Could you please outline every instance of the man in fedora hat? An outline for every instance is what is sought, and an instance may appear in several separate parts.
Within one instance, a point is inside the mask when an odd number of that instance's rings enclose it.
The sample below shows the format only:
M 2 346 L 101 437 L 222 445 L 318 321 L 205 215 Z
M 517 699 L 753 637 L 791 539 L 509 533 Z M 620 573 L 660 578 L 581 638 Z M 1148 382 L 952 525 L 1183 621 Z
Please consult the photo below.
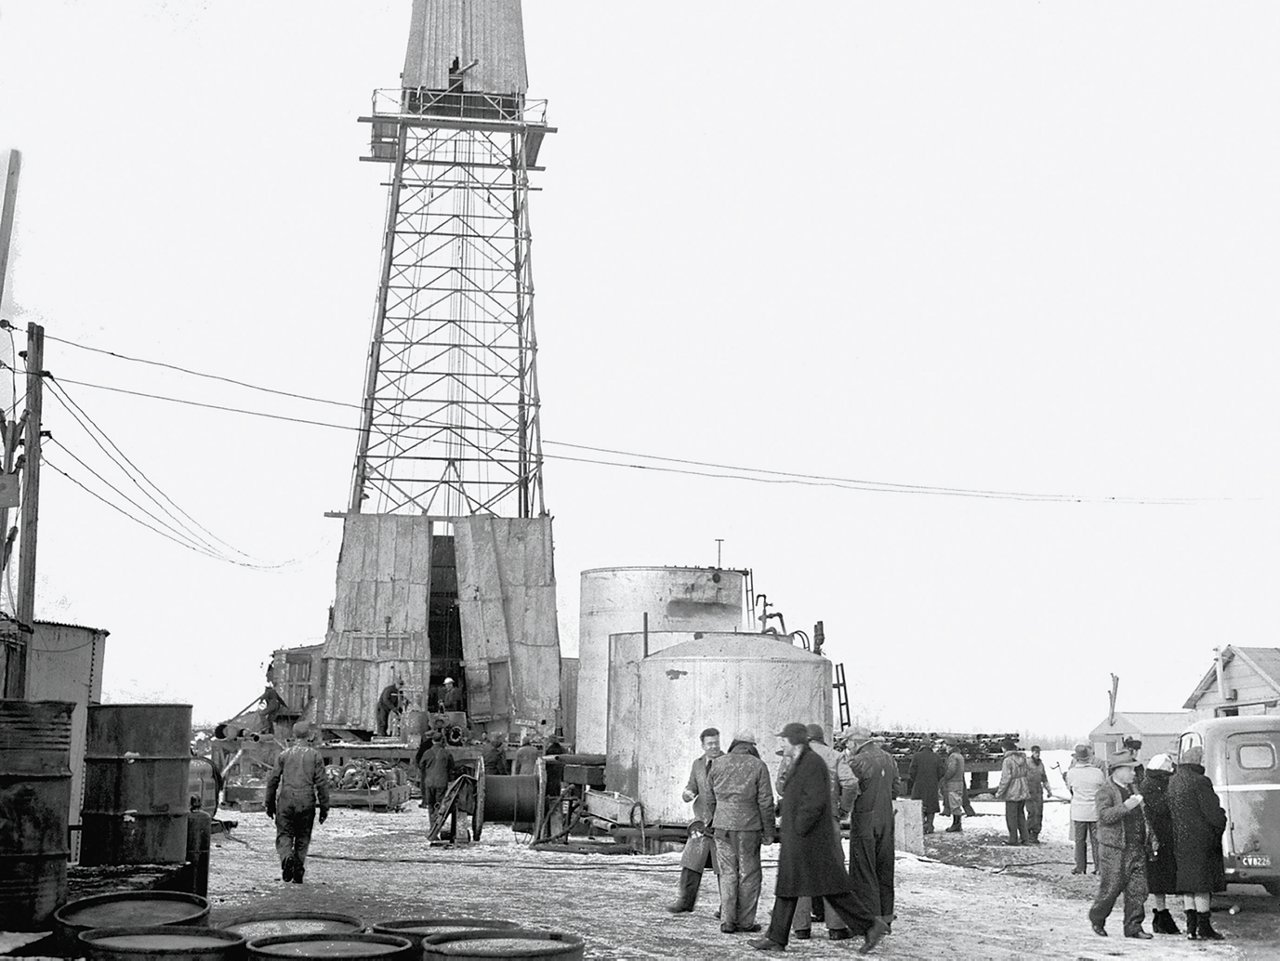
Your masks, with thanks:
M 831 778 L 833 813 L 836 819 L 836 845 L 841 845 L 840 819 L 848 814 L 858 791 L 857 783 L 845 754 L 826 745 L 826 732 L 821 724 L 808 724 L 809 749 L 821 758 L 827 766 Z M 829 940 L 842 940 L 853 937 L 836 912 L 825 910 L 823 901 L 803 897 L 798 900 L 795 916 L 793 936 L 799 940 L 811 939 L 812 922 L 819 921 L 826 923 Z M 780 792 L 786 783 L 782 768 L 789 763 L 790 757 L 784 757 L 778 780 Z M 841 859 L 845 858 L 842 848 Z
M 266 814 L 274 819 L 277 827 L 276 851 L 281 862 L 282 880 L 302 884 L 317 806 L 321 825 L 327 818 L 330 803 L 324 761 L 312 745 L 316 733 L 307 721 L 299 721 L 293 727 L 295 742 L 280 753 L 266 786 Z
M 1104 924 L 1122 891 L 1124 896 L 1124 935 L 1129 938 L 1151 939 L 1152 935 L 1143 930 L 1144 905 L 1148 892 L 1146 874 L 1146 818 L 1142 809 L 1143 798 L 1133 787 L 1138 761 L 1131 752 L 1123 751 L 1110 756 L 1108 760 L 1110 775 L 1096 794 L 1099 846 L 1099 890 L 1088 915 L 1094 934 L 1108 936 Z
M 767 767 L 758 756 L 755 735 L 748 731 L 740 731 L 733 736 L 728 753 L 713 760 L 708 775 L 705 801 L 709 824 L 708 832 L 714 839 L 720 873 L 721 931 L 727 933 L 760 931 L 756 918 L 762 878 L 760 855 L 761 844 L 773 844 L 774 824 L 774 798 Z
M 851 728 L 845 738 L 851 768 L 858 782 L 858 791 L 851 815 L 849 866 L 856 896 L 864 900 L 867 910 L 891 927 L 895 909 L 894 820 L 894 800 L 901 794 L 901 783 L 897 763 L 880 745 L 882 739 L 865 728 Z
M 791 722 L 777 736 L 784 738 L 793 759 L 781 801 L 780 834 L 781 848 L 778 865 L 774 904 L 767 936 L 748 943 L 759 951 L 782 951 L 786 949 L 798 898 L 804 896 L 825 898 L 831 909 L 839 915 L 853 932 L 865 935 L 861 953 L 869 953 L 888 931 L 884 920 L 869 913 L 853 892 L 853 886 L 839 849 L 832 810 L 832 794 L 827 766 L 809 747 L 809 735 L 805 724 Z
M 1094 762 L 1090 748 L 1087 744 L 1076 744 L 1072 761 L 1065 776 L 1065 780 L 1071 795 L 1070 811 L 1075 851 L 1075 866 L 1072 874 L 1086 874 L 1088 855 L 1091 849 L 1095 874 L 1098 870 L 1099 856 L 1098 848 L 1096 795 L 1106 780 L 1106 775 Z

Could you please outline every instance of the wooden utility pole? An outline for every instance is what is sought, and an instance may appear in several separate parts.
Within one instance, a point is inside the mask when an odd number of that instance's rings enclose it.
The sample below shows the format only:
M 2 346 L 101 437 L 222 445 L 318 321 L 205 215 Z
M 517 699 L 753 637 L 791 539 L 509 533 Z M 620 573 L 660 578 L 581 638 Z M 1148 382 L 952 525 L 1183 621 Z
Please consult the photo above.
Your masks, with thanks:
M 16 608 L 19 632 L 16 645 L 12 646 L 6 689 L 6 697 L 25 698 L 28 644 L 34 624 L 34 612 L 41 454 L 41 425 L 42 421 L 44 328 L 32 322 L 28 327 L 28 344 L 26 354 L 27 386 L 22 498 L 20 510 L 21 522 L 18 593 Z
M 16 150 L 11 150 L 4 172 L 4 181 L 0 185 L 3 195 L 0 201 L 0 305 L 2 305 L 11 243 L 11 235 L 16 205 L 16 197 L 20 164 L 20 153 Z
M 10 150 L 3 172 L 3 181 L 0 185 L 0 308 L 4 303 L 4 294 L 6 283 L 21 157 L 18 150 Z M 0 632 L 0 643 L 4 648 L 4 655 L 0 663 L 3 668 L 3 696 L 10 698 L 21 698 L 25 689 L 25 672 L 26 644 L 18 625 L 9 623 Z M 6 473 L 12 469 L 19 431 L 11 421 L 4 426 L 5 453 L 4 458 Z M 6 510 L 0 528 L 0 552 L 8 541 L 5 533 L 8 523 Z M 0 562 L 0 576 L 4 575 L 4 564 Z

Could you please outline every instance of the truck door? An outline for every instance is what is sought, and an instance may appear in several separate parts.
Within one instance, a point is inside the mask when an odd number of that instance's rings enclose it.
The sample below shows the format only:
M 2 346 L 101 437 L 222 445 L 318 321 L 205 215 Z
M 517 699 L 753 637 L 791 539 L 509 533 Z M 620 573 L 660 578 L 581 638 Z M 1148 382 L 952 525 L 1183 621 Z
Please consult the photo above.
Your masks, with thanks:
M 1228 826 L 1223 842 L 1228 876 L 1240 881 L 1273 881 L 1280 876 L 1280 765 L 1276 762 L 1280 751 L 1280 730 L 1230 733 L 1226 739 L 1226 781 L 1219 793 L 1225 796 L 1224 806 L 1228 816 Z

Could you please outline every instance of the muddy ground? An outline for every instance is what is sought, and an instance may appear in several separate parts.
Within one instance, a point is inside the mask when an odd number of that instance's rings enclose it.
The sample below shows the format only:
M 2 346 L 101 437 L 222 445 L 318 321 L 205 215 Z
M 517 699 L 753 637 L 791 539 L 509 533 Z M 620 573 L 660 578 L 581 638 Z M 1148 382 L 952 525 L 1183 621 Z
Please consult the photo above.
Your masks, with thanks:
M 705 894 L 694 915 L 671 916 L 661 909 L 672 898 L 679 869 L 677 854 L 652 857 L 551 854 L 532 852 L 508 830 L 490 825 L 481 843 L 461 848 L 430 848 L 424 842 L 426 814 L 415 806 L 394 814 L 335 809 L 326 825 L 318 826 L 305 885 L 282 884 L 273 850 L 274 828 L 264 814 L 226 814 L 240 822 L 229 835 L 215 838 L 209 887 L 215 921 L 246 913 L 290 907 L 353 914 L 370 923 L 392 918 L 465 916 L 499 918 L 581 935 L 591 958 L 744 958 L 757 956 L 746 944 L 747 935 L 722 935 L 711 915 L 716 903 Z M 1240 903 L 1241 914 L 1215 913 L 1215 924 L 1231 940 L 1205 946 L 1170 936 L 1143 943 L 1119 937 L 1119 916 L 1111 924 L 1115 934 L 1104 941 L 1092 934 L 1084 916 L 1097 879 L 1072 876 L 1065 805 L 1050 805 L 1041 847 L 1009 848 L 999 844 L 1004 828 L 998 805 L 978 803 L 980 817 L 968 821 L 963 835 L 931 835 L 927 840 L 928 860 L 901 855 L 897 862 L 898 921 L 875 955 L 900 959 L 1012 959 L 1203 958 L 1259 959 L 1280 957 L 1280 911 L 1257 887 L 1236 889 L 1219 904 Z M 848 957 L 857 941 L 829 943 L 815 925 L 816 940 L 792 943 L 789 952 L 806 957 Z M 772 891 L 777 849 L 766 849 L 765 892 Z M 772 903 L 766 893 L 761 912 Z

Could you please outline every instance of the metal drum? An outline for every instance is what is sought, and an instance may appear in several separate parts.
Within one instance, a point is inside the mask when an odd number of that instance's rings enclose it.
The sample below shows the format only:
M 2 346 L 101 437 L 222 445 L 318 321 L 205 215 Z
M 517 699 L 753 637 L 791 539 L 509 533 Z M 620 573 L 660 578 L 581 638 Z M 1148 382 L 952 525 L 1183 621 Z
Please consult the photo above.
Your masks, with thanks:
M 279 912 L 263 912 L 237 917 L 217 925 L 218 929 L 239 934 L 249 941 L 272 936 L 329 933 L 359 933 L 364 926 L 358 918 L 340 914 L 302 911 L 283 911 Z
M 0 700 L 0 822 L 8 822 L 0 832 L 0 931 L 44 930 L 55 909 L 65 900 L 67 887 L 68 823 L 71 800 L 70 760 L 72 702 Z
M 361 961 L 417 961 L 418 951 L 407 938 L 388 935 L 332 932 L 304 935 L 284 935 L 261 938 L 250 941 L 246 947 L 250 961 L 276 961 L 295 958 L 324 960 L 339 958 Z
M 54 913 L 54 931 L 66 945 L 77 945 L 77 936 L 86 931 L 99 928 L 180 926 L 203 927 L 208 922 L 209 904 L 203 897 L 179 892 L 144 891 L 92 896 L 70 902 Z
M 374 933 L 396 935 L 411 940 L 415 946 L 420 948 L 425 938 L 436 935 L 493 930 L 516 930 L 519 926 L 516 922 L 492 919 L 458 918 L 447 919 L 413 919 L 389 921 L 374 925 L 370 930 Z
M 186 856 L 189 788 L 191 706 L 187 705 L 98 705 L 88 708 L 88 721 L 81 858 L 82 865 L 182 863 Z
M 201 756 L 191 756 L 188 780 L 188 798 L 199 800 L 199 808 L 211 817 L 217 817 L 220 777 L 211 759 Z
M 422 961 L 492 961 L 496 959 L 538 959 L 542 961 L 580 961 L 584 956 L 584 942 L 575 935 L 555 932 L 520 930 L 474 931 L 435 935 L 424 939 Z
M 187 930 L 170 927 L 114 927 L 88 930 L 79 935 L 78 945 L 89 961 L 235 961 L 242 957 L 245 943 L 242 936 L 222 931 L 197 928 Z

